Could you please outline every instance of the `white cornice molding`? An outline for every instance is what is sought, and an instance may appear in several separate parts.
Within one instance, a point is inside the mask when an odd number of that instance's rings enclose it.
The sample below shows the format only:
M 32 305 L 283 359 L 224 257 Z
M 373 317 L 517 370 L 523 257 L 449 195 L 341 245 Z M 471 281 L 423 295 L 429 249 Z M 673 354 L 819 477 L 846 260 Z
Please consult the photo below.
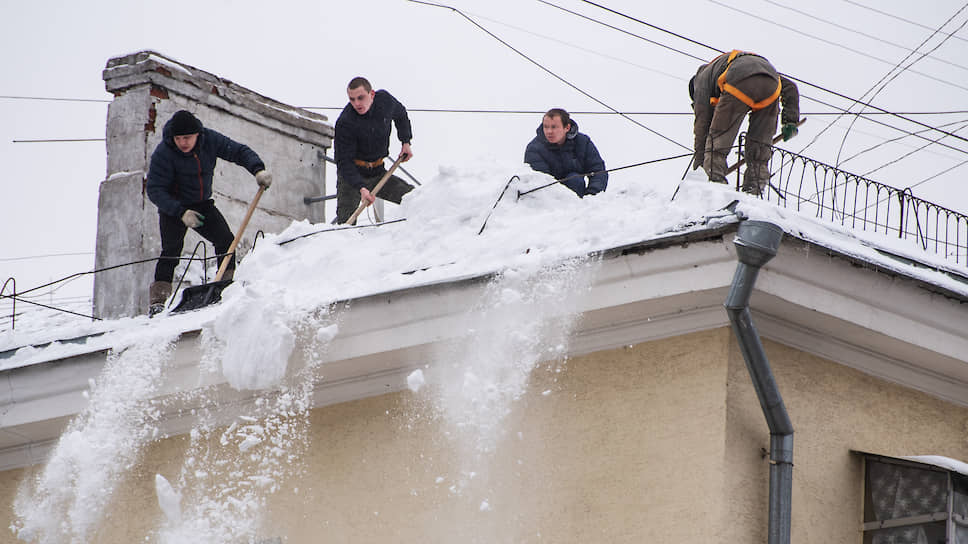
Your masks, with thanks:
M 924 289 L 923 282 L 861 267 L 823 251 L 813 251 L 798 239 L 786 237 L 778 256 L 761 271 L 751 303 L 755 323 L 762 336 L 960 405 L 968 405 L 968 335 L 957 326 L 968 321 L 968 303 Z M 593 284 L 576 303 L 581 314 L 567 353 L 573 356 L 728 326 L 723 304 L 737 264 L 730 234 L 733 227 L 671 240 L 656 241 L 603 253 Z M 314 400 L 320 406 L 404 389 L 408 373 L 429 363 L 436 346 L 466 334 L 458 318 L 479 300 L 489 278 L 471 278 L 369 296 L 351 301 L 350 309 L 341 316 L 339 333 L 330 343 L 318 370 L 323 378 L 315 385 Z M 106 355 L 103 351 L 2 372 L 9 389 L 0 400 L 0 470 L 35 464 L 69 419 L 85 406 L 82 394 L 99 374 Z M 202 387 L 216 389 L 220 405 L 204 407 L 229 413 L 254 400 L 253 393 L 234 391 L 216 376 L 202 374 L 198 365 L 204 348 L 196 330 L 180 338 L 161 389 L 165 409 L 160 426 L 166 434 L 178 434 L 191 428 L 190 403 L 206 396 L 184 394 Z M 289 366 L 296 369 L 306 364 L 297 345 Z

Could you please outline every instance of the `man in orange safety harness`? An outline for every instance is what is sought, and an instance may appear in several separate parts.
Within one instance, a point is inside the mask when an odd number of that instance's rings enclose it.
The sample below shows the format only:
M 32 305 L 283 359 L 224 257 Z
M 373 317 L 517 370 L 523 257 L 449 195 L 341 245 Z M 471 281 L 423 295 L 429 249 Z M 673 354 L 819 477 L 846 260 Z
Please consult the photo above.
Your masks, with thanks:
M 746 114 L 750 114 L 745 149 L 746 170 L 742 188 L 747 193 L 760 194 L 770 179 L 769 164 L 773 136 L 777 129 L 777 120 L 782 102 L 782 134 L 784 142 L 796 134 L 799 115 L 799 94 L 795 83 L 778 73 L 768 60 L 756 54 L 734 50 L 723 54 L 699 68 L 688 84 L 695 115 L 694 131 L 695 139 L 693 170 L 702 166 L 711 181 L 726 184 L 727 157 Z

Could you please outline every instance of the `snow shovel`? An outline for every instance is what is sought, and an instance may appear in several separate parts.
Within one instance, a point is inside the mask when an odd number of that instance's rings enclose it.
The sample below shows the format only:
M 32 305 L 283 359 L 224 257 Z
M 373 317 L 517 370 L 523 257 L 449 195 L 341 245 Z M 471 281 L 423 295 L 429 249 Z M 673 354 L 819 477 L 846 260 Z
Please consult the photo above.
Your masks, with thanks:
M 391 167 L 383 176 L 371 192 L 371 195 L 376 196 L 379 191 L 384 185 L 402 161 L 402 155 L 395 160 Z M 369 204 L 365 201 L 361 201 L 360 205 L 345 223 L 346 224 L 353 225 L 358 217 Z
M 182 298 L 180 302 L 170 313 L 176 313 L 198 309 L 221 301 L 221 293 L 233 280 L 221 280 L 226 271 L 231 258 L 234 259 L 234 252 L 251 217 L 266 187 L 260 186 L 254 198 L 250 204 L 238 231 L 224 257 L 213 282 L 195 286 L 188 287 L 182 291 Z

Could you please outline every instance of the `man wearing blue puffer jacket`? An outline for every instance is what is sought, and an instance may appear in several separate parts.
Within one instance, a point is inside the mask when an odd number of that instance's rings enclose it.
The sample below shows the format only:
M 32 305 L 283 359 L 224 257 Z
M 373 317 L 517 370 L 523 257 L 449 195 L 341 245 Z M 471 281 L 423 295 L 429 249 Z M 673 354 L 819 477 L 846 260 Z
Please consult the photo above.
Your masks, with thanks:
M 146 184 L 148 198 L 158 207 L 160 236 L 162 247 L 161 256 L 156 265 L 154 279 L 149 288 L 149 316 L 164 310 L 164 303 L 171 294 L 174 271 L 180 257 L 187 229 L 191 228 L 213 244 L 217 254 L 224 256 L 235 236 L 212 200 L 212 179 L 216 163 L 219 158 L 238 164 L 254 175 L 259 186 L 268 188 L 272 179 L 260 157 L 248 147 L 204 126 L 198 118 L 186 110 L 179 110 L 164 126 L 161 141 L 152 154 Z M 234 255 L 225 255 L 229 261 L 222 279 L 232 279 L 235 263 Z
M 604 162 L 595 146 L 587 135 L 579 132 L 577 123 L 562 108 L 553 108 L 543 115 L 542 124 L 536 131 L 536 135 L 526 147 L 524 161 L 535 170 L 549 174 L 580 196 L 594 195 L 605 190 L 607 186 L 608 176 Z M 586 175 L 588 180 L 586 187 Z

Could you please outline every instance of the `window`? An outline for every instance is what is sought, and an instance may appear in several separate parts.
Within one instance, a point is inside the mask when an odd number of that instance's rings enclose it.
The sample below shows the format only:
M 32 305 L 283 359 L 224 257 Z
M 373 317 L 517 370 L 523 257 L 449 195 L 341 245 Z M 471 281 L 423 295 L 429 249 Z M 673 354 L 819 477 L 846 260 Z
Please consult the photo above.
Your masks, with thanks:
M 864 544 L 968 544 L 968 476 L 929 464 L 873 455 L 865 455 Z

